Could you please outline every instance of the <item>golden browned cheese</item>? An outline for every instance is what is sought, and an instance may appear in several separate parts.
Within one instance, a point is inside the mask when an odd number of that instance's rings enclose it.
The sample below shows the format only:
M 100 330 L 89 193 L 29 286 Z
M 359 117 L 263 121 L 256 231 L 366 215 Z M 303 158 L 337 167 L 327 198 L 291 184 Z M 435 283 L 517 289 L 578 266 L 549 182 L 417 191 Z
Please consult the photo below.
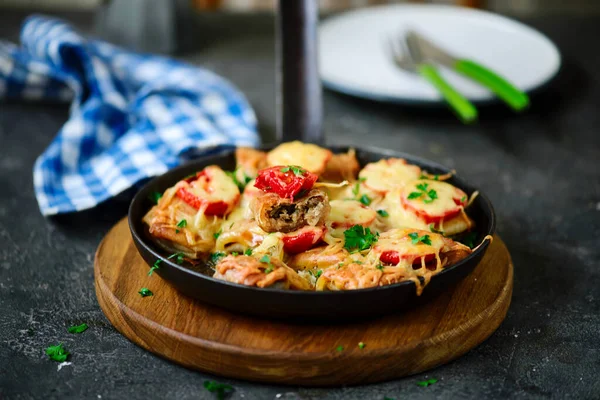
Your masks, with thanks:
M 329 246 L 321 246 L 293 256 L 287 261 L 288 265 L 292 268 L 297 270 L 318 269 L 325 269 L 331 267 L 336 267 L 346 259 L 349 254 L 345 249 L 340 247 L 333 249 Z
M 267 163 L 269 167 L 284 165 L 297 165 L 317 175 L 321 175 L 325 170 L 328 163 L 332 156 L 332 151 L 313 144 L 308 144 L 297 141 L 282 143 L 267 154 Z
M 326 217 L 329 213 L 330 207 L 327 195 L 322 191 L 317 189 L 313 189 L 305 196 L 293 202 L 291 200 L 280 198 L 276 193 L 264 193 L 255 197 L 251 203 L 251 207 L 258 225 L 266 232 L 281 232 L 286 233 L 294 231 L 306 226 L 312 226 L 323 225 Z
M 339 268 L 331 268 L 325 271 L 317 281 L 316 286 L 316 290 L 346 290 L 361 289 L 379 286 L 380 280 L 383 274 L 382 270 L 372 267 L 367 267 L 363 264 L 351 263 Z
M 256 177 L 259 170 L 267 167 L 267 153 L 251 148 L 244 147 L 236 148 L 235 154 L 237 166 L 242 169 L 244 173 L 248 176 L 252 177 Z
M 276 286 L 283 289 L 310 290 L 311 286 L 306 280 L 302 278 L 292 269 L 288 267 L 278 259 L 271 257 L 268 263 L 260 261 L 254 257 L 248 256 L 233 256 L 231 255 L 224 258 L 216 265 L 215 270 L 214 278 L 234 283 L 250 286 L 254 286 L 262 288 Z
M 210 252 L 215 243 L 214 234 L 219 228 L 219 222 L 216 217 L 205 217 L 202 213 L 175 196 L 178 186 L 176 185 L 166 191 L 158 203 L 144 216 L 143 221 L 148 225 L 150 234 L 157 239 L 157 243 L 166 250 L 170 252 L 182 252 L 190 258 L 197 258 L 204 253 Z M 185 228 L 176 225 L 183 220 L 187 221 Z
M 321 177 L 323 180 L 333 182 L 340 182 L 346 180 L 351 182 L 355 180 L 360 169 L 360 166 L 356 157 L 354 149 L 350 149 L 347 153 L 334 154 L 327 163 L 326 168 Z

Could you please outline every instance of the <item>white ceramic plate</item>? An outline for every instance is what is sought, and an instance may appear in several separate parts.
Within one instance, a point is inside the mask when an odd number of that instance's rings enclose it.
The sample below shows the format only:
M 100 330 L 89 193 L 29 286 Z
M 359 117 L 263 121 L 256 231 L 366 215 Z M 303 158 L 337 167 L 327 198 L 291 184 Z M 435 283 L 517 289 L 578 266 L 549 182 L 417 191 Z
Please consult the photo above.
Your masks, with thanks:
M 417 75 L 398 69 L 389 59 L 386 52 L 385 39 L 393 35 L 399 36 L 408 29 L 416 30 L 459 58 L 468 58 L 484 65 L 503 76 L 520 89 L 528 92 L 546 83 L 558 72 L 561 62 L 560 54 L 555 44 L 538 31 L 516 21 L 488 12 L 451 6 L 429 5 L 389 5 L 356 10 L 327 19 L 321 24 L 319 32 L 320 60 L 320 72 L 324 85 L 333 90 L 356 96 L 383 101 L 432 104 L 441 102 L 442 98 L 433 87 Z M 483 102 L 495 99 L 489 90 L 468 79 L 445 68 L 439 68 L 444 77 L 467 98 L 476 102 Z

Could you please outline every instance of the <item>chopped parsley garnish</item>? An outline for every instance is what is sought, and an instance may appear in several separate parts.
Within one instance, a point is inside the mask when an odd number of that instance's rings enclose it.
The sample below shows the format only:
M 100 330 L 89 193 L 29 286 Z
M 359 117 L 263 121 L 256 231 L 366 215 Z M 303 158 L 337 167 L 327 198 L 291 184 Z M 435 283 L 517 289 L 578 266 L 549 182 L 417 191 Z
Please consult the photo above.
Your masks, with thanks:
M 220 229 L 220 230 L 213 234 L 213 236 L 215 239 L 219 239 L 218 238 L 221 234 L 222 233 L 222 229 Z
M 342 262 L 341 261 L 338 265 L 338 267 L 340 267 L 344 266 L 344 263 Z
M 435 384 L 438 380 L 434 378 L 431 379 L 423 381 L 417 382 L 417 385 L 421 387 L 426 387 L 430 385 Z
M 378 233 L 371 232 L 371 230 L 360 225 L 355 225 L 350 228 L 344 231 L 344 235 L 345 241 L 344 248 L 350 251 L 360 251 L 369 249 L 378 239 L 379 235 Z
M 371 200 L 372 201 L 368 195 L 364 194 L 360 197 L 359 201 L 363 204 L 367 206 L 371 204 Z
M 182 264 L 184 260 L 184 253 L 179 252 L 177 253 L 172 254 L 167 258 L 170 259 L 175 259 L 177 263 L 178 264 Z
M 162 199 L 163 194 L 155 191 L 156 192 L 153 192 L 148 196 L 151 201 L 155 204 L 159 204 L 158 203 L 161 197 Z
M 351 261 L 355 264 L 362 265 L 363 263 L 362 261 L 358 260 L 353 260 Z
M 249 248 L 244 251 L 244 255 L 248 256 L 252 255 L 252 250 L 253 249 Z
M 407 235 L 411 238 L 412 244 L 417 244 L 420 242 L 427 245 L 432 245 L 429 235 L 424 235 L 420 237 L 418 233 L 416 232 L 412 232 Z
M 464 203 L 467 199 L 467 196 L 463 196 L 460 201 L 462 202 L 460 203 Z
M 234 256 L 234 257 L 239 255 L 239 253 L 235 251 L 231 252 L 231 255 Z
M 384 265 L 380 264 L 377 266 L 376 267 L 376 268 L 383 271 L 384 267 Z
M 272 264 L 271 263 L 270 256 L 268 255 L 264 255 L 260 258 L 259 262 L 268 264 L 268 267 L 264 270 L 265 274 L 268 274 L 274 270 L 274 268 Z
M 308 273 L 318 279 L 322 274 L 324 272 L 320 269 L 315 272 L 311 271 L 313 270 L 308 270 Z
M 79 325 L 75 325 L 68 328 L 68 332 L 73 334 L 80 333 L 81 333 L 88 329 L 88 325 L 85 323 L 83 323 Z
M 252 179 L 253 178 L 248 176 L 244 173 L 243 177 L 243 181 L 240 181 L 237 177 L 237 172 L 239 168 L 232 172 L 230 171 L 225 171 L 225 172 L 233 181 L 238 187 L 239 191 L 243 192 L 246 186 Z
M 232 386 L 227 384 L 224 384 L 213 381 L 205 381 L 204 384 L 204 388 L 210 392 L 212 393 L 216 393 L 218 399 L 221 400 L 225 398 L 226 393 L 231 392 L 234 390 Z
M 65 362 L 67 359 L 70 353 L 63 347 L 62 343 L 57 345 L 51 346 L 45 349 L 45 352 L 51 360 L 59 362 Z
M 291 165 L 280 169 L 282 170 L 279 170 L 284 173 L 288 172 L 291 170 L 294 174 L 296 176 L 303 176 L 306 171 L 302 168 L 298 166 L 293 166 Z
M 187 225 L 187 220 L 185 219 L 183 219 L 179 221 L 176 226 L 179 228 L 185 228 Z M 179 229 L 176 229 L 176 233 L 179 233 Z
M 150 289 L 143 287 L 145 288 L 141 288 L 138 292 L 141 296 L 142 297 L 144 297 L 153 296 L 153 292 L 149 290 Z
M 153 265 L 150 269 L 148 273 L 148 276 L 151 276 L 156 269 L 157 271 L 160 267 L 160 265 L 162 261 L 163 260 L 157 259 Z
M 358 344 L 359 349 L 364 349 L 366 345 L 364 344 L 366 343 L 360 342 Z
M 411 200 L 420 198 L 424 196 L 423 202 L 427 204 L 431 203 L 438 198 L 437 193 L 434 189 L 428 189 L 429 184 L 425 183 L 421 183 L 416 186 L 418 192 L 412 192 L 408 195 L 407 199 Z
M 226 254 L 222 252 L 216 252 L 211 254 L 210 259 L 213 264 L 217 264 L 220 260 L 222 258 L 226 256 Z
M 344 348 L 342 345 L 339 345 L 336 349 L 336 351 L 341 352 L 345 349 Z
M 358 197 L 360 190 L 360 181 L 357 181 L 355 185 L 352 190 L 353 195 L 356 197 Z
M 380 209 L 381 210 L 377 210 L 377 213 L 382 217 L 388 217 L 389 215 L 389 214 L 386 210 Z
M 429 227 L 431 232 L 439 234 L 442 234 L 443 236 L 444 232 L 439 230 L 438 231 L 435 227 L 435 224 L 430 224 Z
M 477 233 L 475 232 L 469 232 L 465 234 L 464 235 L 459 241 L 472 249 L 475 247 L 475 242 L 477 238 Z
M 365 177 L 361 177 L 357 179 L 359 180 L 357 181 L 362 182 L 364 182 L 368 179 Z

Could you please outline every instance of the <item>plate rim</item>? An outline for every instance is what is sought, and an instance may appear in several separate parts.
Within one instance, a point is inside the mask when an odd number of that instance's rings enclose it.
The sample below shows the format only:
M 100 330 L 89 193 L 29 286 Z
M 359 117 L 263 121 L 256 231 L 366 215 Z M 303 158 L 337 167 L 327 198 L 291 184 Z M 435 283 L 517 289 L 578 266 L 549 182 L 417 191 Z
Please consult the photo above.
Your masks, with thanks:
M 320 21 L 318 29 L 319 41 L 319 60 L 322 54 L 321 37 L 323 29 L 328 29 L 328 25 L 342 20 L 350 15 L 368 12 L 372 10 L 393 9 L 434 10 L 450 10 L 468 14 L 481 14 L 488 18 L 492 18 L 505 23 L 510 23 L 545 41 L 556 57 L 556 62 L 552 71 L 539 83 L 522 91 L 529 94 L 535 93 L 544 88 L 558 75 L 563 66 L 563 58 L 559 48 L 546 34 L 531 26 L 511 17 L 489 11 L 444 4 L 382 4 L 331 14 Z M 400 95 L 394 95 L 382 94 L 354 88 L 334 81 L 329 77 L 324 76 L 321 68 L 321 61 L 319 61 L 319 75 L 323 86 L 329 90 L 351 96 L 385 103 L 402 104 L 413 106 L 442 106 L 446 104 L 442 96 L 434 99 Z M 501 103 L 501 100 L 489 91 L 484 97 L 473 97 L 465 96 L 468 100 L 476 105 L 485 105 Z
M 203 164 L 215 158 L 223 157 L 235 152 L 234 147 L 205 157 L 200 157 L 173 168 L 162 174 L 151 179 L 137 192 L 132 200 L 128 209 L 128 225 L 134 241 L 139 244 L 156 259 L 181 272 L 193 275 L 198 278 L 204 279 L 216 284 L 229 286 L 236 290 L 244 290 L 248 292 L 265 292 L 287 296 L 313 296 L 317 297 L 352 296 L 364 293 L 381 292 L 388 290 L 398 289 L 403 286 L 415 286 L 414 281 L 404 281 L 389 285 L 358 289 L 338 291 L 310 291 L 269 288 L 261 288 L 220 280 L 185 267 L 174 262 L 153 249 L 146 241 L 142 232 L 138 232 L 136 224 L 133 220 L 132 215 L 135 211 L 135 207 L 142 205 L 146 197 L 146 193 L 153 185 L 155 181 L 167 174 L 175 174 L 179 171 L 184 171 L 194 164 Z M 448 172 L 452 169 L 425 158 L 389 149 L 384 149 L 373 146 L 327 145 L 323 146 L 335 152 L 346 151 L 350 148 L 378 154 L 388 157 L 407 157 L 411 162 L 415 161 Z M 470 188 L 478 191 L 478 198 L 482 199 L 490 214 L 490 221 L 488 229 L 485 235 L 494 235 L 496 228 L 496 216 L 494 208 L 488 197 L 477 188 L 457 174 L 453 176 Z M 471 254 L 457 263 L 432 276 L 431 281 L 439 279 L 444 275 L 465 264 L 472 259 L 483 256 L 490 245 L 490 240 L 485 240 Z M 275 146 L 267 145 L 258 148 L 262 150 L 267 150 Z

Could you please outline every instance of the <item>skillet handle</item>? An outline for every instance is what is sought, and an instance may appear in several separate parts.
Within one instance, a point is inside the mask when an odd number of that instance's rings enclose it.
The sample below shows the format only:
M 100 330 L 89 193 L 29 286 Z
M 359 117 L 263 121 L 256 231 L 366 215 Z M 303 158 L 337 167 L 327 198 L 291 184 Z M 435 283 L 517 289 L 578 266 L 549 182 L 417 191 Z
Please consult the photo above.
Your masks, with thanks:
M 276 98 L 277 136 L 278 141 L 301 140 L 307 142 L 319 144 L 323 144 L 322 123 L 322 91 L 318 68 L 317 39 L 318 11 L 318 0 L 279 0 L 277 18 L 276 68 L 277 78 L 276 86 L 277 94 Z

